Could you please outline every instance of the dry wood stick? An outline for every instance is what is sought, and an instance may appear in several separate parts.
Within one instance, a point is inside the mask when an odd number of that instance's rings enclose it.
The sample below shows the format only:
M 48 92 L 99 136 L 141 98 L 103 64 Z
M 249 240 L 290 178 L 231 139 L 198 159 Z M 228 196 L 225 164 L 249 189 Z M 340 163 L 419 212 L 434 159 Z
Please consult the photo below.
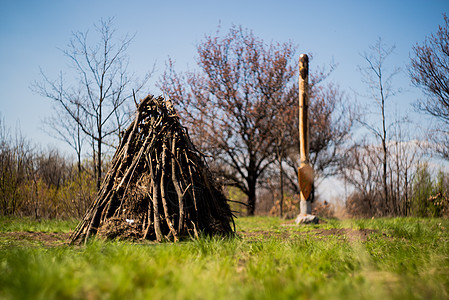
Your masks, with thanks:
M 150 228 L 152 223 L 153 217 L 153 208 L 152 201 L 150 201 L 148 207 L 148 222 L 147 227 L 144 232 L 143 237 L 143 239 L 147 239 L 148 237 Z M 151 196 L 149 193 L 148 196 L 151 200 Z
M 183 230 L 184 220 L 184 194 L 182 193 L 180 185 L 178 179 L 176 175 L 176 159 L 175 155 L 176 147 L 176 133 L 173 135 L 171 157 L 172 177 L 172 181 L 176 191 L 178 199 L 179 214 L 178 229 L 178 234 L 182 234 Z
M 196 216 L 198 219 L 198 208 L 197 201 L 195 193 L 195 187 L 193 178 L 193 174 L 189 163 L 189 159 L 186 151 L 185 150 L 183 151 L 185 156 L 189 172 L 190 176 L 190 180 L 192 185 L 192 194 L 194 202 L 195 212 L 196 210 Z
M 156 239 L 158 242 L 162 241 L 162 235 L 160 227 L 160 221 L 158 209 L 158 189 L 157 184 L 158 180 L 157 179 L 159 171 L 157 169 L 156 171 L 156 175 L 155 177 L 153 166 L 151 155 L 149 152 L 150 172 L 152 180 L 152 187 L 153 195 L 152 200 L 153 204 L 154 220 L 154 226 L 156 237 Z
M 140 122 L 140 118 L 142 114 L 142 112 L 140 109 L 140 105 L 138 109 L 137 108 L 137 113 L 135 121 L 133 125 L 132 130 L 129 136 L 129 137 L 124 145 L 124 152 L 123 156 L 124 158 L 128 155 L 128 151 L 132 141 L 133 141 L 134 135 L 135 135 L 137 131 L 138 125 Z
M 131 164 L 128 168 L 125 174 L 120 182 L 117 187 L 118 190 L 127 181 L 127 185 L 125 189 L 125 191 L 128 186 L 130 181 L 129 179 L 133 177 L 132 176 L 135 170 L 141 159 L 143 153 L 147 151 L 144 150 L 148 150 L 147 147 L 147 143 L 151 137 L 151 141 L 149 145 L 151 146 L 156 138 L 156 135 L 151 135 L 149 134 L 146 138 L 143 145 L 136 156 L 133 160 Z
M 148 208 L 148 223 L 143 235 L 143 239 L 147 239 L 148 237 L 150 228 L 153 223 L 153 228 L 154 226 L 154 217 L 152 199 L 152 186 L 153 186 L 151 181 L 151 187 L 150 185 L 148 188 L 151 189 L 150 191 L 148 191 L 147 195 L 149 199 Z M 146 158 L 148 166 L 151 166 L 151 164 L 148 160 L 152 158 L 148 155 L 145 155 Z M 152 177 L 151 180 L 152 181 L 153 179 Z
M 168 206 L 166 201 L 165 184 L 165 177 L 166 157 L 166 151 L 167 147 L 164 142 L 163 146 L 162 155 L 161 161 L 162 159 L 161 178 L 160 184 L 161 194 L 161 198 L 163 206 L 166 221 L 170 231 L 173 235 L 175 243 L 177 240 L 178 242 L 177 234 L 169 215 Z

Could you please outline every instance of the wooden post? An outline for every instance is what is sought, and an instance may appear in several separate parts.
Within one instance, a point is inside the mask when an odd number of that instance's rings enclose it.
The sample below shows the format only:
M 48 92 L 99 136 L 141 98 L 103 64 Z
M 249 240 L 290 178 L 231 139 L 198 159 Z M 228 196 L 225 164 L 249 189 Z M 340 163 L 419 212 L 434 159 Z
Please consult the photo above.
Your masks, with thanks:
M 313 187 L 314 177 L 313 169 L 310 164 L 309 155 L 309 121 L 308 117 L 309 99 L 308 72 L 309 74 L 309 60 L 307 54 L 301 54 L 299 61 L 299 126 L 300 148 L 300 166 L 298 170 L 298 178 L 300 189 L 300 214 L 295 222 L 300 223 L 307 223 L 311 222 L 315 223 L 319 220 L 315 216 L 311 216 L 312 211 L 310 198 Z M 308 221 L 303 217 L 309 216 L 314 220 Z
M 309 123 L 308 116 L 309 98 L 308 75 L 309 71 L 308 60 L 308 56 L 305 54 L 301 54 L 299 62 L 299 126 L 300 148 L 300 156 L 301 164 L 309 164 Z

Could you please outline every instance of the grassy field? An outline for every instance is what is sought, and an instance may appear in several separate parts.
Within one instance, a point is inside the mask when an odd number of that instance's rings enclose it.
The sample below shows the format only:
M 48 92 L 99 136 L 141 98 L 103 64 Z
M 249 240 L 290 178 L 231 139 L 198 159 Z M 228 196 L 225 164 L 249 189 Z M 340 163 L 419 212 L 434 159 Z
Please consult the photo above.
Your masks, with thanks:
M 310 226 L 297 226 L 291 222 L 267 217 L 237 218 L 237 229 L 238 237 L 225 239 L 204 237 L 198 240 L 163 244 L 94 241 L 84 247 L 76 247 L 63 244 L 70 230 L 76 225 L 76 221 L 33 221 L 26 219 L 0 218 L 0 299 L 255 299 L 449 299 L 449 219 L 391 219 L 328 221 L 322 224 Z

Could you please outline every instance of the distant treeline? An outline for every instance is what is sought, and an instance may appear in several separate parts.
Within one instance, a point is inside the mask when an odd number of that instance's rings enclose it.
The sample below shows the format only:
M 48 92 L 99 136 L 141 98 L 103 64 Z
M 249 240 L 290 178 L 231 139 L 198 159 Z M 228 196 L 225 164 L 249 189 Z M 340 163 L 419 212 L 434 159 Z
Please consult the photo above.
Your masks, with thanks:
M 96 193 L 95 182 L 87 162 L 80 171 L 71 159 L 65 157 L 57 150 L 40 150 L 19 134 L 13 137 L 5 127 L 1 125 L 0 134 L 0 214 L 11 216 L 28 216 L 36 218 L 80 218 L 92 201 Z
M 80 171 L 76 162 L 72 159 L 65 157 L 57 150 L 39 150 L 19 134 L 12 137 L 3 125 L 0 134 L 0 214 L 10 216 L 27 216 L 35 218 L 79 218 L 83 216 L 86 210 L 96 196 L 96 184 L 93 172 L 94 165 L 88 161 L 84 162 Z M 418 163 L 415 167 L 410 169 L 410 174 L 406 176 L 411 181 L 406 185 L 402 182 L 405 178 L 396 176 L 392 171 L 389 177 L 389 194 L 390 203 L 386 204 L 381 196 L 380 176 L 375 177 L 373 171 L 370 177 L 371 183 L 371 190 L 356 189 L 345 199 L 346 217 L 398 216 L 445 217 L 449 216 L 449 176 L 441 171 L 437 174 L 433 174 L 427 163 Z M 261 188 L 259 208 L 255 213 L 279 215 L 279 206 L 278 179 L 273 178 L 272 183 Z M 291 190 L 286 189 L 284 196 L 284 216 L 294 217 L 298 210 L 297 195 Z M 316 200 L 314 213 L 326 217 L 334 217 L 336 205 Z M 236 189 L 228 188 L 228 196 L 235 200 L 245 201 L 245 196 Z M 375 166 L 366 165 L 367 169 L 376 170 Z M 241 211 L 243 207 L 233 207 Z M 369 158 L 369 152 L 364 159 Z M 395 178 L 401 181 L 397 182 Z

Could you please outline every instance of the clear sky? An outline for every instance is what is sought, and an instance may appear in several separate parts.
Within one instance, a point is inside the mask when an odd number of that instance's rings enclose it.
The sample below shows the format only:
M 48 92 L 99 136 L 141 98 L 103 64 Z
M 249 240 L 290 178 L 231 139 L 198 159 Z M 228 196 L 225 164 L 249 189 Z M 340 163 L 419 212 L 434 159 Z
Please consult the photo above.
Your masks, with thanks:
M 266 41 L 292 41 L 298 45 L 298 53 L 312 53 L 314 57 L 311 67 L 327 64 L 333 59 L 339 66 L 330 79 L 338 83 L 350 95 L 355 91 L 362 93 L 363 88 L 357 68 L 363 62 L 360 56 L 379 36 L 389 45 L 397 45 L 389 64 L 406 69 L 412 46 L 437 30 L 439 24 L 443 23 L 442 13 L 449 13 L 449 0 L 378 0 L 374 1 L 362 0 L 296 1 L 278 0 L 270 1 L 228 0 L 224 1 L 204 0 L 177 1 L 173 0 L 121 1 L 108 0 L 48 1 L 0 0 L 0 113 L 10 128 L 19 124 L 24 136 L 43 147 L 50 144 L 67 150 L 63 144 L 49 137 L 41 128 L 41 120 L 51 114 L 50 101 L 31 92 L 29 87 L 33 81 L 40 79 L 40 68 L 51 78 L 55 78 L 59 72 L 67 69 L 67 60 L 59 49 L 64 49 L 71 37 L 71 32 L 91 29 L 102 18 L 114 17 L 119 33 L 137 33 L 128 53 L 131 60 L 129 70 L 141 76 L 156 63 L 156 73 L 151 80 L 148 92 L 154 94 L 160 93 L 154 85 L 160 72 L 164 70 L 168 56 L 176 61 L 176 66 L 183 69 L 195 67 L 195 46 L 206 34 L 215 32 L 220 23 L 225 32 L 233 24 L 248 28 Z M 395 99 L 402 110 L 409 110 L 410 104 L 421 94 L 410 86 L 409 79 L 404 71 L 395 84 L 407 90 Z

